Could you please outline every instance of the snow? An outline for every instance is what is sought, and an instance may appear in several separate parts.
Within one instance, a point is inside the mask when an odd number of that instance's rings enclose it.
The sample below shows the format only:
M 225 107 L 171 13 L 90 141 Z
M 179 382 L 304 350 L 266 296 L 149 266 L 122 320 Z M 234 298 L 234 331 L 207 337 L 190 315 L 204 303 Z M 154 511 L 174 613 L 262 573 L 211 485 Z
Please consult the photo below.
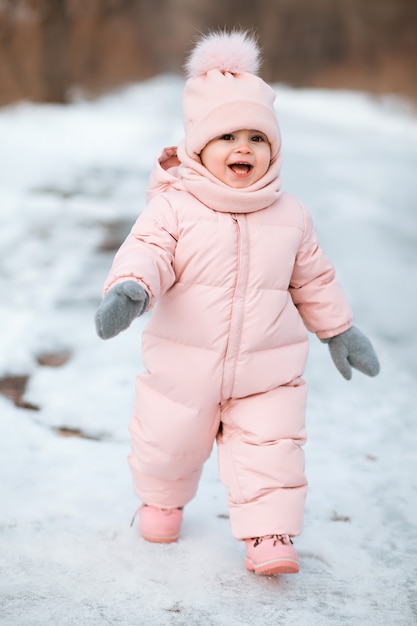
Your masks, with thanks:
M 0 625 L 9 626 L 137 624 L 204 626 L 294 624 L 301 626 L 417 624 L 416 442 L 417 310 L 417 120 L 402 102 L 356 93 L 293 89 L 277 84 L 277 108 L 283 136 L 283 187 L 301 198 L 311 212 L 322 244 L 335 265 L 355 313 L 355 324 L 370 336 L 380 356 L 382 372 L 375 380 L 356 373 L 350 383 L 343 380 L 332 364 L 326 348 L 313 336 L 306 376 L 310 387 L 306 463 L 310 486 L 303 533 L 296 541 L 302 568 L 297 576 L 257 577 L 243 569 L 244 547 L 230 536 L 225 489 L 218 480 L 215 449 L 205 468 L 197 497 L 186 509 L 182 538 L 176 545 L 152 545 L 141 540 L 129 523 L 138 503 L 133 493 L 126 458 L 129 451 L 128 422 L 133 401 L 133 379 L 141 367 L 140 335 L 145 319 L 138 319 L 129 331 L 105 343 L 96 337 L 92 319 L 114 251 L 103 249 L 103 242 L 122 237 L 142 207 L 147 177 L 156 155 L 164 145 L 174 145 L 182 138 L 181 106 L 182 79 L 169 75 L 129 87 L 92 102 L 78 100 L 67 106 L 20 104 L 0 110 L 0 377 L 24 375 L 29 377 L 22 408 L 0 394 L 0 573 Z M 38 356 L 47 353 L 68 352 L 71 358 L 60 367 L 40 366 Z M 78 429 L 88 437 L 64 437 L 58 433 L 60 428 Z

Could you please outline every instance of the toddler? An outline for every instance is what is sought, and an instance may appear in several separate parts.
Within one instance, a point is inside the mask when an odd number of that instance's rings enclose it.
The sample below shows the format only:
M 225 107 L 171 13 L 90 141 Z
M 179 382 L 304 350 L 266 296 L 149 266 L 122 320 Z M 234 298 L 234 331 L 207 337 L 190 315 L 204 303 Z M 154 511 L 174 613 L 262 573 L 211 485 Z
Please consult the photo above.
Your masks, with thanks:
M 132 449 L 129 458 L 135 490 L 141 501 L 139 528 L 142 538 L 155 542 L 174 542 L 179 538 L 184 506 L 195 496 L 203 465 L 217 440 L 220 477 L 227 489 L 232 535 L 246 544 L 246 568 L 258 574 L 297 573 L 299 560 L 291 538 L 301 533 L 307 484 L 304 467 L 306 384 L 302 377 L 308 350 L 307 329 L 328 345 L 335 364 L 345 378 L 351 378 L 351 366 L 372 377 L 379 372 L 379 364 L 371 343 L 352 323 L 351 309 L 335 277 L 334 268 L 319 246 L 311 218 L 299 200 L 280 189 L 280 133 L 274 106 L 275 91 L 258 76 L 259 52 L 255 42 L 246 32 L 221 32 L 202 37 L 188 59 L 183 102 L 185 137 L 178 147 L 165 149 L 153 169 L 148 188 L 148 203 L 116 255 L 104 288 L 104 297 L 96 315 L 97 333 L 105 339 L 115 336 L 146 310 L 153 310 L 142 336 L 144 371 L 137 378 L 134 410 L 130 426 Z

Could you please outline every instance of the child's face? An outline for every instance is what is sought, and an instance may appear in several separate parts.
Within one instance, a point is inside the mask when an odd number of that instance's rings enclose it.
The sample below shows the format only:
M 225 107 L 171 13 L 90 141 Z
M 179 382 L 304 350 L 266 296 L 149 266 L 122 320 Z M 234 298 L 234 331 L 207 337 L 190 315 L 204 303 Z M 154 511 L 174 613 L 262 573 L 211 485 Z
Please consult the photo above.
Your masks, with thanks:
M 224 183 L 234 188 L 245 188 L 259 180 L 268 170 L 271 158 L 271 148 L 267 137 L 259 131 L 244 129 L 225 134 L 210 141 L 202 150 L 200 156 L 202 164 L 215 176 Z

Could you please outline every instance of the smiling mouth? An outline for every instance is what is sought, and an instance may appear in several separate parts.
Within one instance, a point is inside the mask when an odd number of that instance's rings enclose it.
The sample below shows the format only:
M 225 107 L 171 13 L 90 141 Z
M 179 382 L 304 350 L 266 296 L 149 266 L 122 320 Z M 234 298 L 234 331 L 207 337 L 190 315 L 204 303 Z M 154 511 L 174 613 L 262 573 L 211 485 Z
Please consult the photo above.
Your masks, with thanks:
M 253 166 L 248 163 L 234 163 L 229 165 L 229 167 L 234 173 L 235 174 L 239 176 L 244 176 L 250 173 L 250 172 Z

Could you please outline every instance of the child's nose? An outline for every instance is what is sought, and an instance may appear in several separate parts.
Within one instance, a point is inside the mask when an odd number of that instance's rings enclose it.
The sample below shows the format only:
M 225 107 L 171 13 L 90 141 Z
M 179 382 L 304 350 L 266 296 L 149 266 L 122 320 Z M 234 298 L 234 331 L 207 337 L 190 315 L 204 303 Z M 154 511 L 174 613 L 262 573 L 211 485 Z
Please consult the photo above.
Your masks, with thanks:
M 236 151 L 239 152 L 247 153 L 251 151 L 251 150 L 250 146 L 248 142 L 244 140 L 241 140 L 236 147 Z

